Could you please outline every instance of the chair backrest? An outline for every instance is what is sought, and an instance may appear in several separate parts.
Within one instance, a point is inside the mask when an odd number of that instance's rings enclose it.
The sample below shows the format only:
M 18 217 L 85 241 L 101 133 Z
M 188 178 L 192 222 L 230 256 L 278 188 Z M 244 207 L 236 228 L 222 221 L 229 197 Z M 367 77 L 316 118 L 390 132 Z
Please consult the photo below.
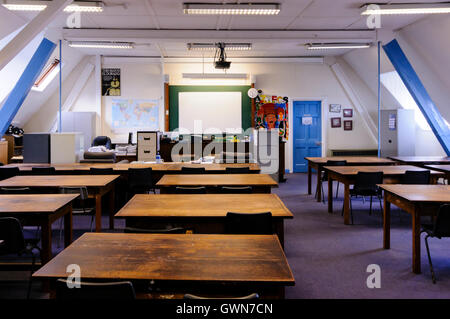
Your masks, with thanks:
M 111 149 L 111 140 L 109 137 L 105 136 L 97 136 L 93 141 L 91 146 L 104 146 L 108 149 Z
M 63 279 L 58 279 L 56 285 L 56 299 L 69 300 L 92 299 L 104 299 L 131 300 L 136 298 L 135 291 L 133 285 L 130 281 L 100 283 L 88 282 L 80 282 L 80 288 L 68 288 L 68 281 Z
M 356 176 L 355 182 L 354 189 L 359 190 L 370 190 L 377 191 L 378 189 L 377 184 L 382 184 L 383 182 L 383 172 L 358 172 Z
M 9 178 L 18 175 L 20 171 L 18 167 L 0 167 L 0 180 L 8 179 Z
M 159 229 L 149 229 L 141 228 L 129 227 L 125 227 L 124 229 L 124 233 L 135 233 L 162 234 L 184 234 L 186 233 L 186 229 L 181 227 L 163 228 Z
M 88 191 L 87 187 L 61 187 L 59 190 L 60 193 L 65 194 L 80 194 L 80 195 L 79 199 L 83 201 L 87 199 L 88 199 Z
M 258 213 L 238 213 L 228 212 L 226 218 L 226 233 L 231 234 L 273 234 L 272 223 L 272 215 L 270 212 Z
M 217 300 L 224 299 L 241 300 L 259 299 L 259 294 L 255 293 L 253 293 L 251 294 L 246 296 L 240 297 L 234 297 L 218 298 L 214 298 L 204 297 L 196 295 L 190 294 L 185 294 L 184 297 L 185 299 L 189 299 L 210 300 L 219 299 Z
M 179 186 L 175 188 L 175 192 L 178 194 L 206 194 L 206 188 L 202 186 L 198 187 L 190 187 L 186 186 L 186 187 Z
M 35 175 L 52 175 L 56 174 L 56 170 L 55 167 L 32 167 L 32 174 Z
M 22 252 L 25 248 L 25 242 L 22 227 L 20 222 L 17 218 L 9 217 L 0 217 L 0 239 L 4 241 L 2 246 L 0 248 L 0 254 L 5 254 L 18 253 Z
M 251 167 L 226 167 L 226 173 L 231 174 L 247 174 L 251 173 L 250 168 Z
M 327 160 L 325 166 L 345 166 L 347 165 L 347 161 L 345 160 Z M 326 170 L 324 173 L 323 179 L 326 180 L 328 179 L 328 173 Z
M 450 237 L 450 204 L 445 204 L 440 207 L 438 213 L 434 226 L 434 231 L 435 236 L 439 238 L 444 237 Z
M 91 167 L 90 169 L 90 173 L 93 175 L 113 175 L 114 173 L 114 172 L 113 168 L 99 168 Z
M 205 174 L 206 172 L 205 168 L 203 167 L 182 167 L 181 169 L 181 173 L 184 174 Z
M 237 187 L 231 186 L 225 186 L 221 187 L 221 193 L 226 194 L 251 194 L 253 191 L 252 187 L 250 186 Z
M 4 187 L 0 188 L 0 193 L 3 194 L 27 194 L 31 193 L 31 189 L 28 187 Z
M 423 170 L 421 171 L 406 171 L 404 175 L 403 174 L 402 184 L 429 184 L 430 182 L 430 171 L 428 170 Z
M 153 186 L 152 179 L 152 168 L 150 167 L 148 168 L 129 168 L 128 171 L 128 181 L 130 188 L 141 188 L 139 187 L 146 188 L 151 187 Z

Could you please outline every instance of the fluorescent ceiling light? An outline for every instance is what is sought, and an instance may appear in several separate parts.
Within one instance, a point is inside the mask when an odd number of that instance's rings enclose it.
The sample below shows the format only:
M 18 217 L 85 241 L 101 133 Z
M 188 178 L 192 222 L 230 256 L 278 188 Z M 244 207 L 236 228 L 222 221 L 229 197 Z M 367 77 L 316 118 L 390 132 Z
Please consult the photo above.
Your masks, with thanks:
M 362 7 L 361 15 L 389 15 L 412 14 L 429 14 L 446 13 L 450 13 L 450 2 L 444 3 L 421 3 L 387 4 L 367 4 Z
M 280 4 L 276 3 L 226 3 L 222 4 L 216 3 L 183 3 L 183 13 L 186 14 L 209 15 L 276 15 L 280 13 Z
M 85 42 L 77 41 L 72 41 L 68 43 L 70 47 L 81 48 L 96 48 L 117 49 L 132 49 L 134 48 L 133 43 L 129 42 L 93 42 L 83 41 Z
M 182 76 L 183 78 L 198 79 L 247 79 L 248 75 L 244 73 L 192 73 L 183 73 Z
M 216 50 L 218 46 L 214 43 L 188 43 L 187 46 L 188 50 L 203 51 L 209 51 Z M 238 51 L 251 50 L 252 46 L 250 43 L 225 43 L 225 49 L 228 50 Z
M 368 48 L 372 45 L 368 43 L 328 43 L 322 44 L 316 43 L 312 43 L 310 44 L 306 44 L 308 50 L 316 50 L 337 49 L 357 49 Z
M 18 0 L 4 0 L 2 4 L 7 9 L 14 11 L 42 11 L 46 9 L 50 1 L 46 0 L 42 1 Z M 66 12 L 102 12 L 104 7 L 103 2 L 99 1 L 74 1 L 73 3 L 67 6 L 64 10 Z

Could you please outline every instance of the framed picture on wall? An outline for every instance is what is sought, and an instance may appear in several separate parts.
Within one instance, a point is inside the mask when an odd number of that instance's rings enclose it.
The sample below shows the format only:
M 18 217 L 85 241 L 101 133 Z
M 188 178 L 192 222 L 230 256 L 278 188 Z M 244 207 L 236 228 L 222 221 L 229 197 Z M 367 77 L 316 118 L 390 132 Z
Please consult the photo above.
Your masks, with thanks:
M 344 130 L 349 131 L 351 131 L 353 128 L 353 121 L 351 120 L 345 120 L 343 121 L 344 125 Z
M 340 113 L 341 111 L 341 105 L 339 104 L 330 104 L 329 109 L 330 112 L 335 113 Z
M 335 118 L 331 118 L 331 127 L 333 128 L 337 128 L 341 127 L 341 118 L 339 117 L 333 117 Z
M 352 117 L 353 115 L 353 109 L 344 109 L 343 112 L 343 116 L 346 117 Z

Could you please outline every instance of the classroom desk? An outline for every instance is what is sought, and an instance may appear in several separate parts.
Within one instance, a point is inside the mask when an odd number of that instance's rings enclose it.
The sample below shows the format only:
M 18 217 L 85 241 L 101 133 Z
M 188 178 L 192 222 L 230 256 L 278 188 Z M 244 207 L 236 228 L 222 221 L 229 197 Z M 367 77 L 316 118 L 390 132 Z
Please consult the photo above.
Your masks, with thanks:
M 114 183 L 119 176 L 120 175 L 76 175 L 72 176 L 62 175 L 50 175 L 36 176 L 17 176 L 4 180 L 0 181 L 0 187 L 28 187 L 34 189 L 41 189 L 67 187 L 88 187 L 88 193 L 90 198 L 95 198 L 96 204 L 96 231 L 100 233 L 101 229 L 102 197 L 109 193 L 109 203 L 110 229 L 114 228 L 115 199 L 114 192 Z
M 450 164 L 450 157 L 430 156 L 400 156 L 396 157 L 387 157 L 398 162 L 405 165 L 414 165 L 418 166 L 431 165 L 435 164 L 438 165 L 446 164 Z
M 448 165 L 425 165 L 425 168 L 434 170 L 442 172 L 446 174 L 446 179 L 450 181 L 450 164 L 446 164 Z
M 282 245 L 284 244 L 284 219 L 292 219 L 293 215 L 286 207 L 278 196 L 274 194 L 203 194 L 199 195 L 165 194 L 149 194 L 151 195 L 137 194 L 114 216 L 117 218 L 125 218 L 127 227 L 149 228 L 163 228 L 169 224 L 175 227 L 182 227 L 191 230 L 195 233 L 217 234 L 221 234 L 225 233 L 225 223 L 227 212 L 246 213 L 272 212 L 273 230 L 278 236 Z
M 74 263 L 81 267 L 82 280 L 104 280 L 108 281 L 129 280 L 133 282 L 139 297 L 148 298 L 162 297 L 183 298 L 184 293 L 215 294 L 225 293 L 230 289 L 235 289 L 235 293 L 258 292 L 262 298 L 275 297 L 284 298 L 284 287 L 295 284 L 294 278 L 277 236 L 273 235 L 218 235 L 196 234 L 138 234 L 116 233 L 85 233 L 46 265 L 34 273 L 33 277 L 53 281 L 59 278 L 67 278 L 66 266 Z M 149 288 L 160 289 L 160 293 L 149 292 Z
M 237 187 L 250 186 L 253 188 L 253 193 L 270 193 L 272 187 L 278 187 L 278 183 L 273 180 L 268 174 L 191 174 L 184 174 L 180 175 L 164 175 L 155 186 L 161 188 L 161 193 L 173 193 L 176 186 L 192 186 L 196 187 L 205 186 L 208 192 L 217 192 L 216 188 L 223 186 L 239 186 Z
M 383 235 L 383 245 L 384 249 L 390 249 L 390 205 L 393 204 L 412 215 L 412 271 L 417 274 L 421 272 L 421 265 L 420 230 L 421 226 L 420 221 L 421 216 L 433 216 L 437 213 L 439 206 L 446 203 L 450 203 L 450 185 L 379 185 L 384 191 Z
M 333 213 L 333 197 L 332 195 L 333 179 L 344 184 L 344 224 L 350 224 L 350 185 L 354 184 L 356 176 L 359 171 L 364 172 L 383 172 L 384 176 L 383 184 L 397 184 L 401 182 L 401 179 L 407 170 L 421 171 L 425 169 L 414 166 L 402 165 L 395 165 L 391 166 L 339 166 L 341 167 L 333 166 L 324 167 L 328 172 L 328 212 Z M 441 172 L 431 170 L 431 183 L 435 184 L 439 178 L 445 175 Z
M 72 201 L 80 195 L 74 194 L 46 194 L 45 196 L 39 195 L 0 195 L 0 217 L 14 217 L 20 220 L 22 225 L 33 226 L 41 226 L 41 243 L 42 247 L 41 254 L 41 266 L 51 260 L 52 256 L 52 223 L 60 218 L 64 218 L 64 244 L 66 248 L 72 241 Z
M 312 194 L 312 169 L 315 169 L 317 172 L 317 201 L 320 202 L 322 194 L 322 176 L 323 168 L 328 160 L 343 160 L 347 161 L 347 166 L 356 166 L 383 165 L 396 165 L 395 161 L 388 159 L 384 158 L 380 158 L 372 156 L 334 156 L 332 157 L 304 157 L 308 162 L 308 195 Z

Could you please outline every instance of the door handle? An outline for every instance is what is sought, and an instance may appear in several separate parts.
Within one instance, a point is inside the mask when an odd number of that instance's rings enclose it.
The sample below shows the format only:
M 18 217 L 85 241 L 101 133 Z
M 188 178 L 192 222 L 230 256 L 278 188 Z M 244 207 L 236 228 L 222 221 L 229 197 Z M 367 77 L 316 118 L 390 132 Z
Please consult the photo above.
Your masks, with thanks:
M 321 141 L 317 141 L 314 143 L 318 146 L 322 145 L 322 142 Z

